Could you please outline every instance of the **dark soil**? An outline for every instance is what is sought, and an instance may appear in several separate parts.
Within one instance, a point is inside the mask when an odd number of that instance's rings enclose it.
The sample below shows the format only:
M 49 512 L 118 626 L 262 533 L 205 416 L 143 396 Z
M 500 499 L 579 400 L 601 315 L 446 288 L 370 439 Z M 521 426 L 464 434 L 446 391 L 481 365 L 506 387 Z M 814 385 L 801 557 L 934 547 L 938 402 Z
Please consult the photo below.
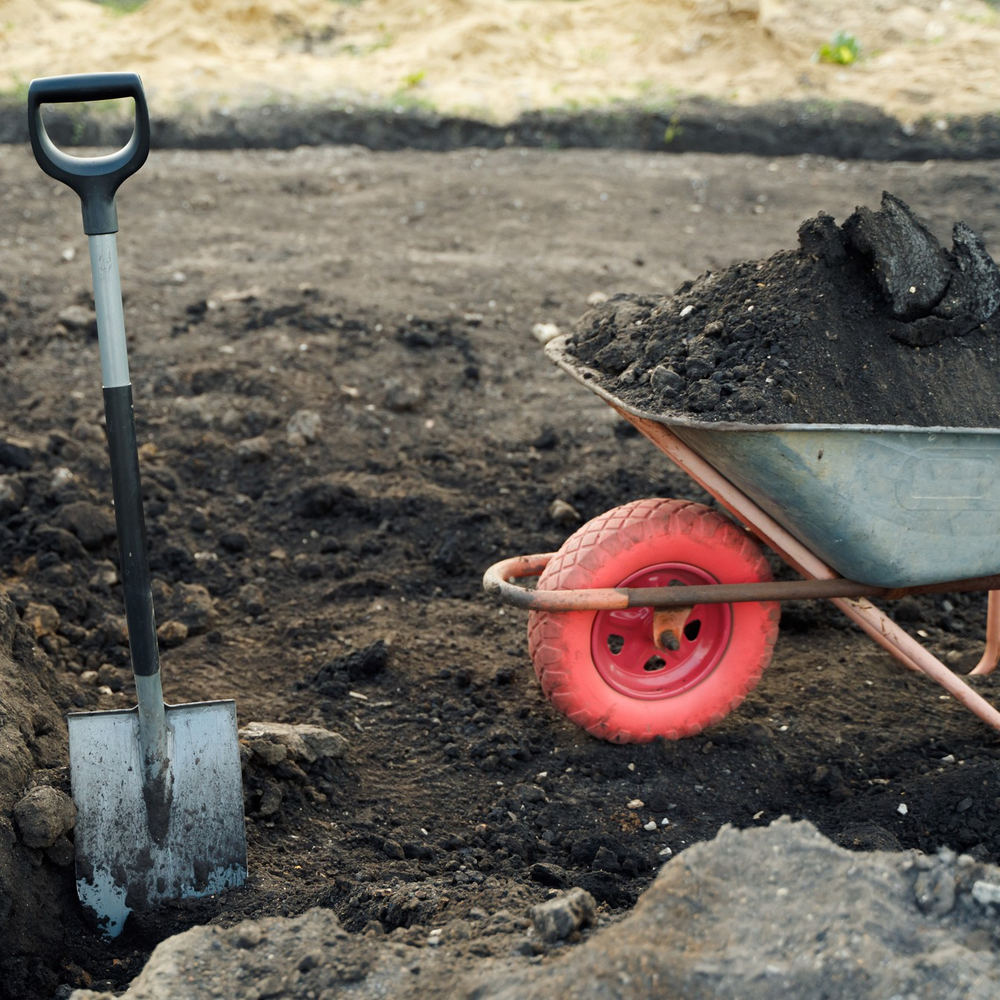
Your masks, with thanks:
M 588 888 L 606 916 L 626 912 L 664 860 L 730 823 L 745 828 L 791 814 L 852 849 L 950 846 L 991 862 L 1000 859 L 997 735 L 927 681 L 906 672 L 822 604 L 786 604 L 774 662 L 740 709 L 701 737 L 624 747 L 593 740 L 555 712 L 539 693 L 526 652 L 526 616 L 485 598 L 480 575 L 505 555 L 555 550 L 577 522 L 640 496 L 704 497 L 607 407 L 545 361 L 532 325 L 573 323 L 594 291 L 654 297 L 699 273 L 766 256 L 820 208 L 842 217 L 891 188 L 937 229 L 972 213 L 988 245 L 1000 222 L 992 201 L 993 165 L 886 165 L 606 152 L 374 153 L 354 147 L 281 153 L 158 153 L 119 193 L 120 246 L 158 621 L 178 623 L 161 655 L 168 702 L 235 697 L 242 726 L 253 720 L 323 725 L 349 741 L 341 763 L 245 775 L 250 874 L 246 889 L 133 917 L 110 946 L 84 923 L 67 857 L 26 847 L 1 816 L 16 903 L 1 910 L 0 953 L 0 996 L 46 999 L 68 984 L 125 987 L 158 941 L 190 925 L 331 907 L 351 932 L 386 933 L 419 950 L 433 927 L 454 931 L 471 963 L 509 950 L 528 907 L 562 885 Z M 76 198 L 40 173 L 26 148 L 0 148 L 0 334 L 4 344 L 0 576 L 38 657 L 19 639 L 17 662 L 44 680 L 61 711 L 0 719 L 32 752 L 32 782 L 69 790 L 63 709 L 115 709 L 135 703 L 122 617 L 85 243 Z M 960 671 L 976 662 L 986 599 L 979 595 L 901 602 L 897 615 Z M 975 677 L 974 687 L 995 700 L 997 681 Z
M 303 146 L 359 144 L 378 151 L 420 150 L 441 152 L 468 148 L 609 149 L 649 152 L 735 154 L 780 157 L 802 154 L 861 160 L 925 162 L 933 159 L 986 160 L 1000 156 L 1000 115 L 950 116 L 946 130 L 937 115 L 905 123 L 868 104 L 826 101 L 776 101 L 748 107 L 701 97 L 680 97 L 673 106 L 660 110 L 624 105 L 571 111 L 532 111 L 504 124 L 426 110 L 406 104 L 378 107 L 294 104 L 235 107 L 199 115 L 190 113 L 158 118 L 153 107 L 153 148 L 210 150 L 293 149 Z M 121 145 L 129 139 L 131 124 L 81 110 L 52 109 L 47 127 L 57 143 L 69 145 Z M 26 143 L 27 125 L 23 103 L 0 99 L 0 143 Z
M 582 318 L 567 346 L 570 353 L 598 375 L 602 387 L 630 405 L 657 414 L 687 415 L 700 420 L 764 424 L 788 423 L 995 427 L 1000 380 L 1000 273 L 979 238 L 963 223 L 954 224 L 952 250 L 946 250 L 901 200 L 885 192 L 879 211 L 859 207 L 840 227 L 824 213 L 800 225 L 798 249 L 780 252 L 762 261 L 743 262 L 682 284 L 671 297 L 619 295 Z

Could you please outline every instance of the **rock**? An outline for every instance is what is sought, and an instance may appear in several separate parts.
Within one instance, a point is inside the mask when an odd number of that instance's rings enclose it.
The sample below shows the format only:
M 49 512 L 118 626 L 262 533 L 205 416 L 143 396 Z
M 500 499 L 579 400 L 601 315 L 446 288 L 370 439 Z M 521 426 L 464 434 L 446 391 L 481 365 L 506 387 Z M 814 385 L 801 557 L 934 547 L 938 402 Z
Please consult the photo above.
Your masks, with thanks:
M 179 583 L 172 590 L 172 594 L 165 610 L 169 617 L 186 626 L 190 635 L 200 635 L 209 630 L 216 623 L 218 616 L 214 601 L 207 588 L 200 584 Z
M 258 436 L 241 440 L 235 446 L 235 453 L 240 460 L 247 463 L 260 462 L 266 461 L 271 456 L 271 443 L 264 435 Z
M 124 995 L 125 1000 L 207 1000 L 220 997 L 334 997 L 348 994 L 366 997 L 398 995 L 401 981 L 398 964 L 381 971 L 374 968 L 380 952 L 393 953 L 380 939 L 345 933 L 331 910 L 316 908 L 298 917 L 244 921 L 232 927 L 198 926 L 158 944 L 142 972 Z M 96 1000 L 103 995 L 84 989 L 73 992 L 72 1000 Z M 211 954 L 210 966 L 203 964 Z
M 71 435 L 74 440 L 81 442 L 90 442 L 102 445 L 106 444 L 106 435 L 102 426 L 95 421 L 81 418 L 75 421 L 71 429 Z
M 949 915 L 922 911 L 914 905 L 915 853 L 853 853 L 831 843 L 809 823 L 781 819 L 767 827 L 738 831 L 726 825 L 712 841 L 695 844 L 667 863 L 630 913 L 560 958 L 535 969 L 500 967 L 474 977 L 476 1000 L 541 1000 L 561 995 L 590 1000 L 645 1000 L 653 996 L 704 997 L 846 997 L 903 996 L 926 1000 L 950 994 L 959 982 L 963 1000 L 989 1000 L 1000 991 L 1000 970 L 993 950 L 965 946 Z M 975 880 L 971 874 L 954 878 L 959 907 L 967 914 Z M 933 869 L 966 870 L 952 857 L 927 860 Z M 996 866 L 984 866 L 993 881 L 1000 882 Z M 981 911 L 983 923 L 993 918 Z
M 58 867 L 67 867 L 75 861 L 75 845 L 67 836 L 63 835 L 56 839 L 54 843 L 45 849 L 45 855 L 48 860 Z
M 70 305 L 61 310 L 57 315 L 57 320 L 69 330 L 74 331 L 82 330 L 95 335 L 97 330 L 96 314 L 94 310 L 81 305 Z
M 115 522 L 111 512 L 88 501 L 75 501 L 60 508 L 55 518 L 57 525 L 65 528 L 72 532 L 88 550 L 95 550 L 112 541 L 117 537 Z
M 664 365 L 657 365 L 650 371 L 650 383 L 657 392 L 676 392 L 684 385 L 684 378 L 673 369 Z
M 956 897 L 956 882 L 953 873 L 944 866 L 937 866 L 931 870 L 922 872 L 918 875 L 914 888 L 917 904 L 921 911 L 943 917 L 954 909 Z
M 4 474 L 0 479 L 0 518 L 6 518 L 20 510 L 24 503 L 26 494 L 24 485 L 18 477 Z
M 596 904 L 592 895 L 577 886 L 563 895 L 532 907 L 531 916 L 536 933 L 544 942 L 553 943 L 563 940 L 593 921 L 596 911 Z
M 22 470 L 26 470 L 30 468 L 34 460 L 34 452 L 32 447 L 28 442 L 12 439 L 0 440 L 0 466 Z
M 533 324 L 532 330 L 532 334 L 540 343 L 545 344 L 560 335 L 561 331 L 558 325 L 554 323 L 540 323 Z M 591 304 L 598 304 L 590 302 L 593 295 L 586 300 Z M 606 296 L 598 301 L 602 302 L 606 300 Z
M 60 625 L 60 616 L 58 611 L 50 605 L 41 603 L 31 602 L 25 609 L 22 616 L 23 621 L 30 626 L 36 638 L 57 633 Z
M 257 810 L 261 816 L 265 817 L 274 815 L 279 811 L 283 798 L 283 793 L 279 784 L 274 781 L 267 780 L 263 782 L 263 788 L 258 805 Z
M 313 443 L 318 437 L 322 429 L 322 418 L 315 410 L 303 409 L 295 412 L 289 420 L 286 429 L 289 445 L 298 446 L 308 443 Z
M 49 848 L 75 826 L 76 808 L 72 798 L 63 792 L 50 786 L 36 786 L 23 796 L 14 807 L 14 817 L 22 841 L 28 846 L 34 848 Z
M 288 757 L 304 763 L 312 763 L 322 758 L 340 760 L 346 755 L 348 743 L 345 738 L 336 733 L 317 726 L 305 724 L 298 725 L 273 722 L 251 722 L 239 731 L 239 735 L 253 753 L 267 763 L 275 763 Z
M 429 884 L 401 884 L 383 899 L 382 919 L 399 930 L 385 936 L 376 922 L 369 933 L 345 934 L 330 909 L 312 910 L 297 918 L 271 917 L 226 928 L 200 926 L 162 942 L 121 1000 L 207 1000 L 211 997 L 244 995 L 248 983 L 257 997 L 264 983 L 283 983 L 275 994 L 294 1000 L 345 993 L 362 1000 L 385 996 L 414 1000 L 430 995 L 496 1000 L 648 1000 L 653 997 L 721 998 L 906 997 L 923 1000 L 960 994 L 964 1000 L 994 1000 L 1000 989 L 1000 970 L 990 943 L 1000 896 L 1000 869 L 946 851 L 932 858 L 912 852 L 855 853 L 834 845 L 810 824 L 783 818 L 768 826 L 741 831 L 726 825 L 712 841 L 692 845 L 666 864 L 630 912 L 542 964 L 535 964 L 530 939 L 471 969 L 467 961 L 472 920 L 478 922 L 480 940 L 511 935 L 526 922 L 513 908 L 489 914 L 475 906 L 454 935 L 445 922 L 437 947 L 415 949 L 428 941 L 427 927 L 441 917 L 441 899 Z M 595 920 L 594 899 L 578 887 L 531 909 L 535 937 L 556 945 Z M 955 886 L 955 913 L 947 914 L 914 906 L 914 883 L 926 872 L 950 872 Z M 408 846 L 385 840 L 382 852 L 397 860 Z M 99 1000 L 96 993 L 77 991 L 71 1000 Z
M 96 563 L 94 572 L 89 581 L 89 586 L 96 589 L 101 588 L 110 588 L 119 582 L 119 576 L 117 568 L 109 561 L 105 560 Z
M 971 896 L 974 900 L 984 906 L 991 905 L 991 906 L 1000 907 L 1000 883 L 978 880 L 973 884 Z
M 65 529 L 49 526 L 37 528 L 35 535 L 35 540 L 39 551 L 54 552 L 61 556 L 67 561 L 84 558 L 86 554 L 85 548 L 77 536 Z
M 385 381 L 385 407 L 395 413 L 411 412 L 419 408 L 425 397 L 423 387 L 416 382 L 396 378 Z
M 248 614 L 255 616 L 262 614 L 266 609 L 266 603 L 263 589 L 255 583 L 249 583 L 241 587 L 237 595 L 237 600 L 240 607 Z
M 99 685 L 108 687 L 112 692 L 121 691 L 124 686 L 122 672 L 112 664 L 108 663 L 103 663 L 98 669 L 98 676 L 97 680 Z
M 392 860 L 403 860 L 405 856 L 402 846 L 396 841 L 390 838 L 383 841 L 382 848 L 383 854 L 388 858 Z
M 187 625 L 177 620 L 170 619 L 159 625 L 156 630 L 157 639 L 160 646 L 167 648 L 177 647 L 185 642 L 189 635 L 189 629 Z
M 575 527 L 581 523 L 583 519 L 579 512 L 570 504 L 566 501 L 556 498 L 550 505 L 548 509 L 548 515 L 551 520 L 560 526 L 567 529 Z
M 225 531 L 220 534 L 218 539 L 220 547 L 229 553 L 234 554 L 245 552 L 249 547 L 250 541 L 248 536 L 245 532 L 239 531 Z
M 232 434 L 240 433 L 244 428 L 245 424 L 245 419 L 242 413 L 234 407 L 228 407 L 223 413 L 220 419 L 220 426 L 223 431 Z

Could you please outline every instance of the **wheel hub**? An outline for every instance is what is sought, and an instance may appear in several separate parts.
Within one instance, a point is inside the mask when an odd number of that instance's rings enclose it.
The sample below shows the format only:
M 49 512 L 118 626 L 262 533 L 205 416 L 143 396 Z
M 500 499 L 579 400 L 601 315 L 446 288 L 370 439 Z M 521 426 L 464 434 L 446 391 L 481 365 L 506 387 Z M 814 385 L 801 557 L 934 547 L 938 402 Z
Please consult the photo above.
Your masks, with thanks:
M 728 646 L 732 630 L 732 610 L 728 604 L 702 604 L 693 606 L 682 627 L 671 631 L 677 642 L 657 642 L 654 636 L 654 608 L 643 607 L 597 612 L 592 629 L 592 656 L 599 674 L 609 686 L 629 697 L 647 699 L 674 697 L 696 685 L 714 670 Z M 682 563 L 665 563 L 640 570 L 617 585 L 622 588 L 685 586 L 720 583 L 713 575 L 698 567 Z

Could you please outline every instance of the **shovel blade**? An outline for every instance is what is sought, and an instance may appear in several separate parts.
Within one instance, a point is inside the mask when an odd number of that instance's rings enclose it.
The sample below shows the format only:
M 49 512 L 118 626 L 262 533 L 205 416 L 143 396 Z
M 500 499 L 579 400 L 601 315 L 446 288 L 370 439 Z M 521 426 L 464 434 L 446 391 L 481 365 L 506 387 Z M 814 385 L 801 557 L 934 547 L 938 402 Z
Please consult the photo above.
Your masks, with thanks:
M 72 793 L 78 812 L 75 836 L 77 892 L 107 938 L 119 936 L 129 912 L 151 910 L 159 901 L 207 896 L 244 884 L 247 870 L 242 783 L 234 701 L 215 701 L 166 707 L 168 746 L 162 782 L 146 783 L 139 741 L 138 709 L 70 714 L 68 720 Z

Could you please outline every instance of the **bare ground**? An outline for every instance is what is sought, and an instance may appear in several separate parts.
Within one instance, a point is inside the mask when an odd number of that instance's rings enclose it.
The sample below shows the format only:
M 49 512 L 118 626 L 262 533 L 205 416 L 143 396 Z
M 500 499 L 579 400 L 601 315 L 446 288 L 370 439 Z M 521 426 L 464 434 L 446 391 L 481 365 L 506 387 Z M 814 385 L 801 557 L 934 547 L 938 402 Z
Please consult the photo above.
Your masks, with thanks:
M 524 615 L 488 601 L 479 585 L 483 569 L 504 555 L 555 550 L 576 522 L 550 513 L 559 498 L 585 520 L 636 497 L 700 494 L 604 405 L 547 363 L 531 330 L 537 322 L 569 327 L 595 292 L 661 294 L 701 272 L 793 245 L 798 222 L 823 210 L 840 219 L 892 190 L 944 236 L 964 218 L 992 245 L 1000 222 L 991 163 L 859 163 L 821 159 L 510 149 L 388 153 L 329 147 L 283 152 L 158 152 L 119 195 L 120 249 L 159 620 L 189 617 L 188 639 L 162 651 L 167 701 L 235 697 L 241 721 L 309 722 L 340 732 L 350 743 L 342 763 L 299 773 L 249 767 L 245 778 L 251 880 L 225 897 L 132 917 L 124 936 L 110 948 L 85 924 L 74 894 L 72 868 L 17 842 L 8 927 L 18 942 L 3 958 L 3 995 L 49 998 L 60 985 L 125 987 L 157 942 L 189 925 L 331 908 L 349 931 L 379 928 L 420 943 L 431 928 L 468 929 L 468 961 L 507 951 L 528 907 L 561 885 L 588 888 L 607 917 L 627 911 L 664 860 L 721 828 L 767 824 L 782 814 L 804 819 L 852 850 L 949 847 L 998 861 L 996 736 L 932 685 L 906 673 L 823 605 L 787 604 L 773 664 L 741 708 L 711 731 L 681 742 L 618 747 L 591 739 L 555 712 L 538 691 L 527 655 Z M 8 210 L 0 239 L 4 470 L 15 497 L 0 522 L 2 583 L 48 659 L 55 708 L 19 728 L 35 757 L 29 781 L 69 790 L 62 710 L 128 707 L 132 702 L 113 539 L 89 529 L 110 511 L 96 338 L 87 320 L 89 277 L 76 197 L 42 175 L 25 147 L 0 147 L 0 195 Z M 955 596 L 902 603 L 898 615 L 959 670 L 976 662 L 986 600 Z M 314 441 L 289 440 L 288 421 L 303 409 L 320 414 Z M 179 600 L 198 585 L 197 613 Z M 979 678 L 975 686 L 991 698 L 996 682 Z

